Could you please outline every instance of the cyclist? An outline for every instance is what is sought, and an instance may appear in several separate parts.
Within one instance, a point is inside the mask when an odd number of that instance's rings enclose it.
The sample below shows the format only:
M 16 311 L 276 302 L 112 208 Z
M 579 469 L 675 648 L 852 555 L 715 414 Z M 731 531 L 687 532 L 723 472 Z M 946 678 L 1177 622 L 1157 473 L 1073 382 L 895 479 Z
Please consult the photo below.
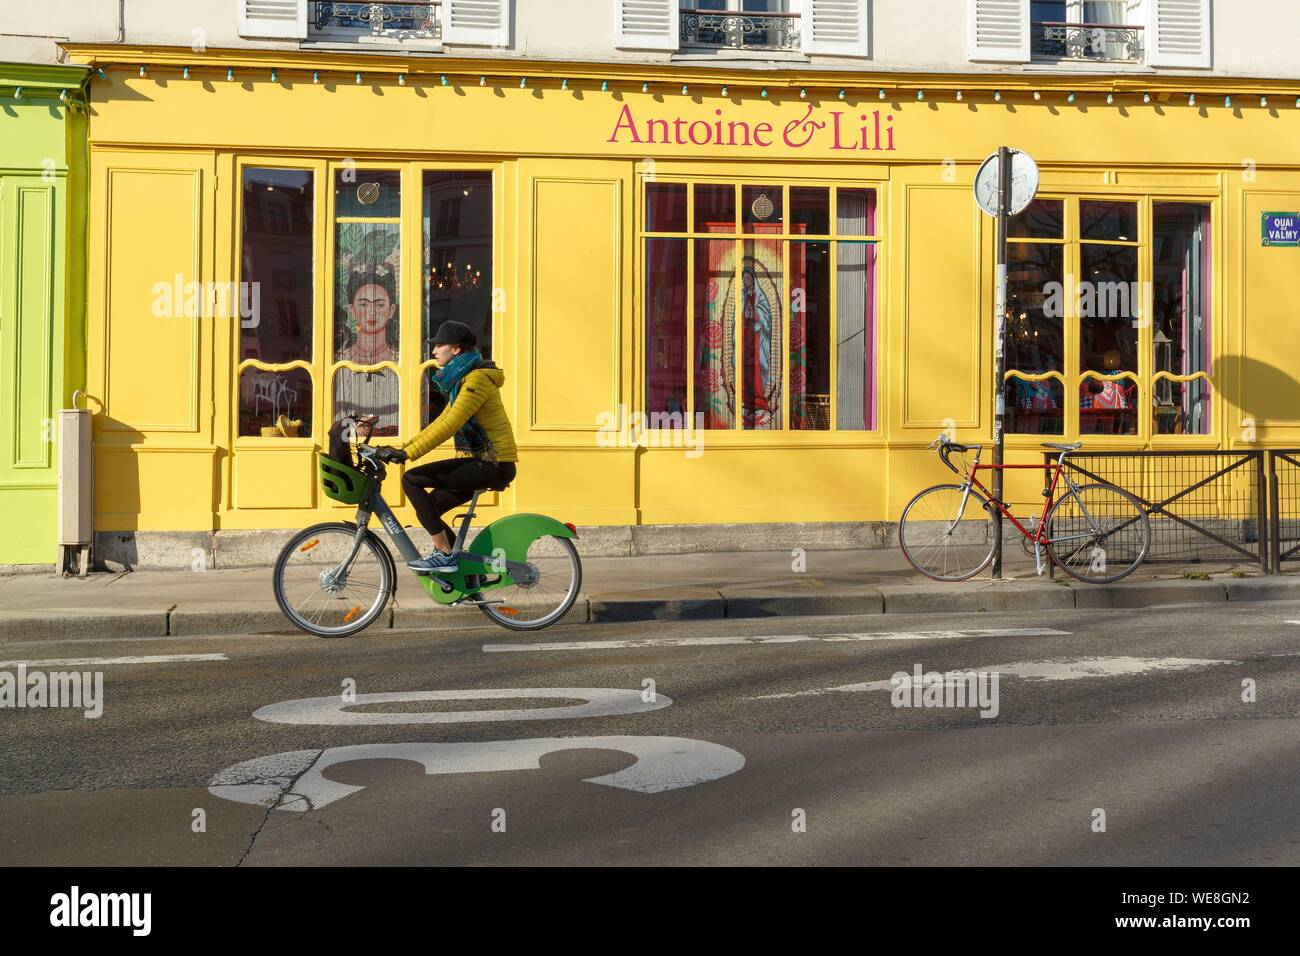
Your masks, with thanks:
M 448 401 L 442 413 L 403 447 L 381 449 L 380 456 L 388 461 L 403 462 L 416 460 L 454 436 L 456 456 L 407 469 L 401 481 L 421 524 L 432 536 L 435 550 L 424 558 L 407 563 L 410 569 L 423 573 L 455 572 L 458 563 L 448 557 L 455 536 L 441 515 L 470 500 L 476 488 L 502 488 L 515 479 L 518 456 L 512 430 L 499 393 L 506 374 L 491 361 L 483 359 L 474 332 L 463 323 L 451 320 L 442 323 L 432 340 L 434 358 L 440 367 L 431 380 Z

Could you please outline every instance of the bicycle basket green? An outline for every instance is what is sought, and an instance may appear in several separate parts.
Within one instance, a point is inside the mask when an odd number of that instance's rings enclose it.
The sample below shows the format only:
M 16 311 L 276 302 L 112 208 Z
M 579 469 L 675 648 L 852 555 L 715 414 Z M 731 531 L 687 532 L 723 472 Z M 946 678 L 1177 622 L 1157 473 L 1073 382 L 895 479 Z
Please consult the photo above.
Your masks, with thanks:
M 370 486 L 370 479 L 350 466 L 321 453 L 319 463 L 320 477 L 323 490 L 327 497 L 346 504 L 358 504 L 366 497 Z

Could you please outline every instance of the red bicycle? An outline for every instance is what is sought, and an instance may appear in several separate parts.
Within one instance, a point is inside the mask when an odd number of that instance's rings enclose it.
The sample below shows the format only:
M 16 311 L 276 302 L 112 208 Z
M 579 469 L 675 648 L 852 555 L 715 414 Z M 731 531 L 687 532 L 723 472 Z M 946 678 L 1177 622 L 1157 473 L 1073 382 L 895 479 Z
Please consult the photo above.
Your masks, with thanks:
M 963 446 L 942 435 L 927 447 L 936 448 L 944 465 L 963 478 L 960 484 L 941 484 L 921 491 L 907 505 L 900 520 L 899 539 L 904 555 L 916 570 L 937 581 L 969 580 L 992 561 L 995 541 L 995 509 L 1021 533 L 1026 552 L 1032 550 L 1040 576 L 1050 560 L 1075 579 L 1098 584 L 1116 582 L 1130 573 L 1145 559 L 1150 543 L 1149 518 L 1137 499 L 1122 489 L 1106 483 L 1075 485 L 1064 468 L 1065 459 L 1082 444 L 1043 443 L 1045 447 L 1061 452 L 1053 464 L 987 465 L 979 463 L 983 445 Z M 1045 468 L 1050 479 L 1042 493 L 1045 499 L 1041 514 L 1024 525 L 977 478 L 980 471 Z M 960 470 L 949 458 L 954 452 L 963 456 Z M 1059 499 L 1054 496 L 1061 481 L 1068 490 Z M 974 450 L 974 460 L 968 464 L 964 455 Z

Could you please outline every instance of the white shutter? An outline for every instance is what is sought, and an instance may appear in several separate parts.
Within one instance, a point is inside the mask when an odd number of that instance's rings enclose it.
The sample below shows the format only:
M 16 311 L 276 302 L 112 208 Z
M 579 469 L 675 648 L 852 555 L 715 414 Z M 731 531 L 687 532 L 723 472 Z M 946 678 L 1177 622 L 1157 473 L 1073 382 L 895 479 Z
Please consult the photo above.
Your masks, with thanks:
M 968 55 L 971 60 L 1016 63 L 1025 63 L 1030 61 L 1030 0 L 967 0 L 969 25 Z
M 307 35 L 307 0 L 238 0 L 238 31 L 240 36 L 263 38 L 305 39 Z
M 615 47 L 622 49 L 665 50 L 674 51 L 680 47 L 680 0 L 615 0 Z
M 869 0 L 801 0 L 802 17 L 800 23 L 803 52 L 813 54 L 865 57 L 870 56 Z
M 510 45 L 510 15 L 509 0 L 443 0 L 442 12 L 443 20 L 443 43 L 504 47 Z
M 1148 13 L 1147 46 L 1147 61 L 1149 66 L 1185 68 L 1207 68 L 1211 66 L 1210 0 L 1147 0 Z

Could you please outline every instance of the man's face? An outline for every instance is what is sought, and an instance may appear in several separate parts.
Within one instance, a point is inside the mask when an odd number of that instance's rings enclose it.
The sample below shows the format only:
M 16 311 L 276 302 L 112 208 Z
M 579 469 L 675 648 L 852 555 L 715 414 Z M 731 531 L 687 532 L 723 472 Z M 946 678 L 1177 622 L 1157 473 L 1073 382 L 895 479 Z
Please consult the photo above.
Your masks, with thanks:
M 352 311 L 358 330 L 373 334 L 383 330 L 394 315 L 395 308 L 386 289 L 379 284 L 366 284 L 357 289 L 352 302 Z

